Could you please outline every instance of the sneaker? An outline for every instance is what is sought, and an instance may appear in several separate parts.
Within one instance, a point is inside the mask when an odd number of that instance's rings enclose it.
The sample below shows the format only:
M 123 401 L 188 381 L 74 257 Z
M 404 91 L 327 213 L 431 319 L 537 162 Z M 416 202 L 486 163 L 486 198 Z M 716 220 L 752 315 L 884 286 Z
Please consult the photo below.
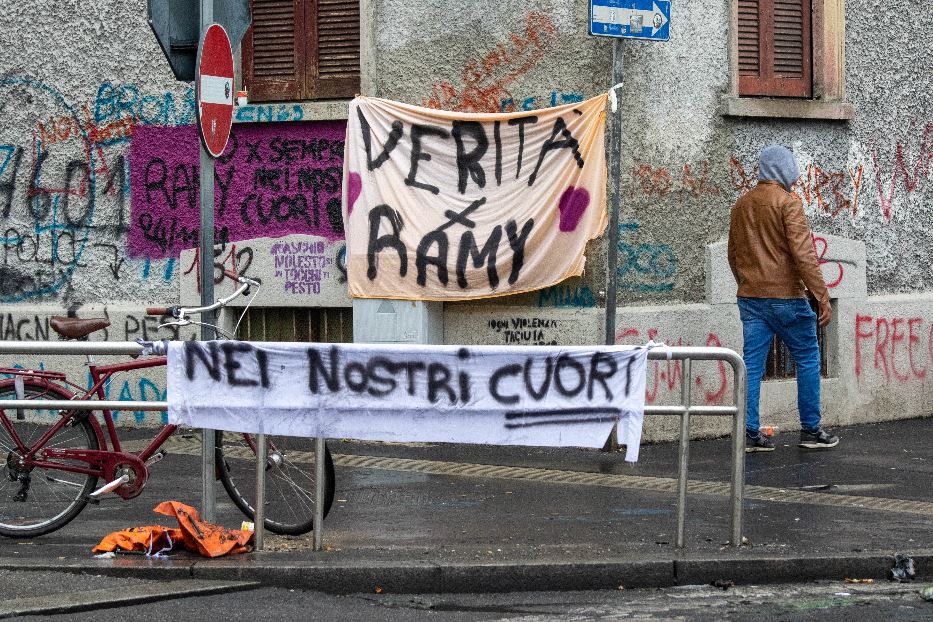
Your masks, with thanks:
M 759 433 L 756 437 L 746 436 L 746 447 L 745 449 L 746 453 L 775 451 L 775 444 L 767 437 Z
M 821 428 L 812 432 L 801 430 L 799 446 L 797 447 L 811 449 L 827 449 L 835 447 L 840 441 L 839 437 L 830 434 Z

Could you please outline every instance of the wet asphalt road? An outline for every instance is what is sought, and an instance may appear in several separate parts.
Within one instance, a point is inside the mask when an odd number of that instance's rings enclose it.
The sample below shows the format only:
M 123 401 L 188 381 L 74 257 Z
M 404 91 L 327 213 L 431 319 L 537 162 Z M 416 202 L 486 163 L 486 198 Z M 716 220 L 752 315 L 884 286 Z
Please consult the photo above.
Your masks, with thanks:
M 919 584 L 876 583 L 869 585 L 850 585 L 840 581 L 772 586 L 742 586 L 724 590 L 710 586 L 685 586 L 665 589 L 588 592 L 553 592 L 497 594 L 439 594 L 427 595 L 361 594 L 338 596 L 309 591 L 268 588 L 202 597 L 181 598 L 132 606 L 52 615 L 23 616 L 22 620 L 67 620 L 105 622 L 187 619 L 205 620 L 222 618 L 226 621 L 320 620 L 408 622 L 424 621 L 461 622 L 478 620 L 523 621 L 676 620 L 706 622 L 725 620 L 808 621 L 819 622 L 886 621 L 908 622 L 933 620 L 933 602 L 924 602 L 918 594 Z M 68 585 L 70 576 L 52 573 L 20 573 L 33 575 L 34 586 Z M 115 587 L 122 583 L 107 578 L 99 584 Z M 125 583 L 125 589 L 134 589 L 131 583 Z

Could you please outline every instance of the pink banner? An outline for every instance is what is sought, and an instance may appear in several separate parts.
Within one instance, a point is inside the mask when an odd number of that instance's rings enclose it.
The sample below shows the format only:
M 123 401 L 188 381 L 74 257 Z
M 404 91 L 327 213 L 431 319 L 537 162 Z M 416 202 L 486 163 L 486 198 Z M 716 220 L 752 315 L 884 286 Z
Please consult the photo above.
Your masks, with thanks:
M 318 235 L 330 239 L 344 239 L 341 209 L 341 187 L 346 121 L 235 125 L 226 150 L 215 162 L 215 236 L 217 243 L 262 237 L 274 237 L 298 233 Z M 128 240 L 128 256 L 155 258 L 176 257 L 182 249 L 197 247 L 200 220 L 199 197 L 199 149 L 197 129 L 194 125 L 174 127 L 141 127 L 134 130 L 130 152 L 131 188 L 131 222 Z

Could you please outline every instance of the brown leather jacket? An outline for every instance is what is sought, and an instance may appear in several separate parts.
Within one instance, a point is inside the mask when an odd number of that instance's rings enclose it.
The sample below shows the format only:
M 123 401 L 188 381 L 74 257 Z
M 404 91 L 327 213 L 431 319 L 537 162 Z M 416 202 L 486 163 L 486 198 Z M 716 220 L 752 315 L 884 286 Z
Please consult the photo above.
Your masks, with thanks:
M 786 191 L 778 182 L 764 181 L 738 199 L 732 211 L 728 244 L 728 260 L 738 286 L 737 295 L 741 297 L 764 298 L 801 298 L 806 296 L 804 285 L 820 302 L 829 303 L 829 295 L 817 259 L 812 240 L 812 234 L 799 197 Z

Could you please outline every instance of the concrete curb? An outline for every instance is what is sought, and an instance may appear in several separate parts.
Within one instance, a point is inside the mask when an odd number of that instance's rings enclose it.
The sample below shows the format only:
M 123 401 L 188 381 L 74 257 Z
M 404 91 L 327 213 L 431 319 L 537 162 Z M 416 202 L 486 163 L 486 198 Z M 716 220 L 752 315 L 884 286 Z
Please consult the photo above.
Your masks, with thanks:
M 853 555 L 705 557 L 649 560 L 562 561 L 524 561 L 489 563 L 373 562 L 308 561 L 264 563 L 262 558 L 245 561 L 232 558 L 216 560 L 153 560 L 134 558 L 120 558 L 112 560 L 58 561 L 0 558 L 0 568 L 24 571 L 35 570 L 96 574 L 158 580 L 189 578 L 217 580 L 259 581 L 265 586 L 319 590 L 335 594 L 381 591 L 398 593 L 485 592 L 617 589 L 621 584 L 628 588 L 711 583 L 718 579 L 732 580 L 737 584 L 759 584 L 852 578 L 871 578 L 877 581 L 887 580 L 893 563 L 893 554 L 865 553 Z M 933 551 L 910 552 L 915 562 L 919 580 L 933 578 Z

